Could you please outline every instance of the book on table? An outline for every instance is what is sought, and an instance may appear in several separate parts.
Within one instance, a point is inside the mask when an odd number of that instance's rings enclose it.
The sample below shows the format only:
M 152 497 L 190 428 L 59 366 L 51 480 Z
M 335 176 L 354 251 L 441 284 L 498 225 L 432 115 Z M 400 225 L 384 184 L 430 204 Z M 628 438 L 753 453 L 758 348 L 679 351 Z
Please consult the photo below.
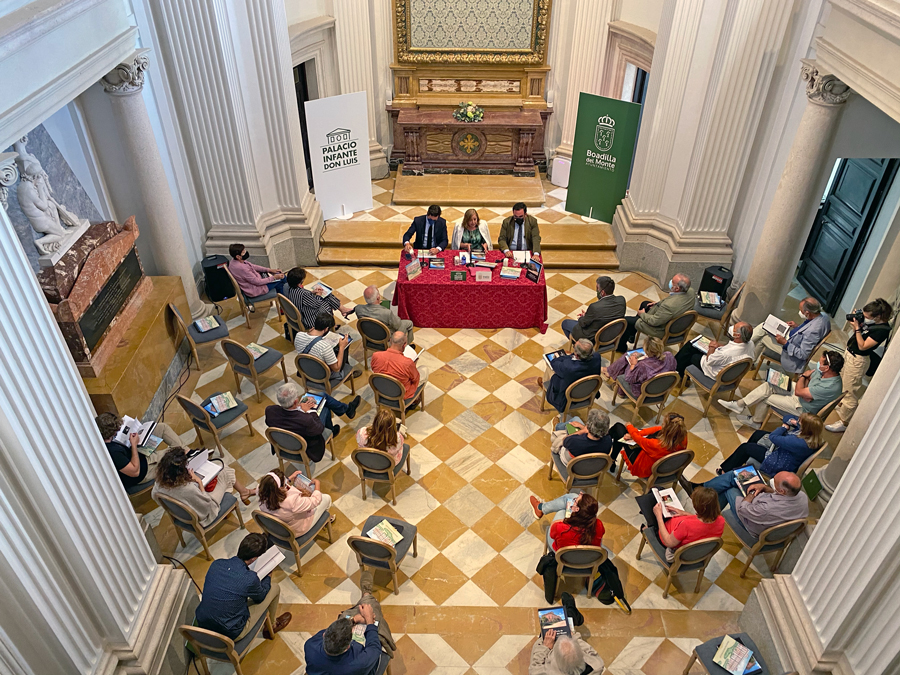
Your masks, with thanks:
M 572 632 L 574 628 L 573 621 L 566 615 L 564 607 L 551 607 L 538 610 L 539 623 L 541 631 L 541 638 L 543 639 L 548 631 L 552 630 L 556 631 L 557 638 L 565 636 L 572 637 Z
M 188 456 L 187 468 L 192 471 L 201 480 L 205 488 L 222 470 L 222 465 L 218 463 L 209 461 L 209 450 L 205 449 L 195 451 L 191 451 Z
M 218 323 L 215 316 L 209 316 L 193 321 L 194 325 L 199 332 L 204 333 L 209 331 L 218 327 Z
M 443 258 L 434 257 L 429 260 L 429 269 L 445 269 L 445 262 Z
M 529 251 L 513 251 L 513 257 L 514 261 L 520 264 L 528 263 L 531 259 L 531 255 Z
M 325 298 L 332 294 L 333 289 L 329 286 L 320 281 L 318 281 L 313 285 L 311 291 L 315 292 L 317 288 L 321 288 L 323 293 L 318 297 Z
M 439 256 L 430 253 L 430 249 L 417 249 L 416 256 L 420 259 L 424 260 L 428 260 Z
M 494 262 L 489 262 L 485 260 L 480 260 L 476 262 L 475 261 L 474 266 L 478 267 L 482 267 L 492 269 L 496 267 L 499 264 Z
M 260 345 L 254 342 L 250 342 L 246 347 L 247 350 L 250 351 L 253 356 L 254 360 L 258 359 L 268 351 L 268 348 Z
M 691 342 L 694 347 L 695 348 L 703 353 L 707 353 L 710 345 L 712 341 L 708 337 L 700 336 L 691 341 Z
M 543 267 L 542 263 L 538 262 L 535 260 L 531 260 L 525 264 L 525 275 L 527 279 L 535 283 L 538 283 Z
M 136 419 L 128 416 L 124 416 L 122 425 L 116 434 L 113 440 L 126 446 L 130 446 L 130 434 L 134 433 L 138 434 L 138 446 L 150 447 L 154 449 L 161 441 L 159 438 L 154 444 L 151 439 L 152 433 L 158 424 L 154 421 L 150 421 L 143 423 Z
M 473 262 L 480 261 L 485 261 L 486 259 L 486 254 L 483 252 L 472 252 L 471 254 L 471 258 Z
M 699 293 L 700 305 L 711 308 L 720 308 L 723 304 L 722 300 L 718 294 L 714 292 L 700 291 Z
M 248 566 L 250 570 L 255 572 L 260 580 L 272 572 L 277 565 L 285 559 L 284 555 L 278 547 L 273 545 Z
M 238 404 L 234 396 L 231 392 L 226 392 L 224 393 L 215 395 L 211 398 L 209 403 L 203 407 L 214 417 L 232 408 L 237 407 Z
M 516 279 L 520 278 L 522 272 L 522 268 L 515 267 L 503 266 L 500 272 L 500 277 L 504 279 Z
M 780 336 L 784 338 L 788 337 L 790 330 L 790 326 L 785 322 L 775 316 L 770 314 L 763 323 L 762 328 L 767 332 L 773 336 Z
M 721 667 L 733 675 L 744 675 L 761 670 L 757 662 L 755 670 L 749 670 L 751 660 L 753 656 L 753 652 L 744 645 L 727 634 L 723 638 L 713 658 L 713 662 Z
M 684 510 L 683 506 L 680 501 L 675 492 L 672 488 L 667 488 L 663 489 L 653 488 L 652 491 L 657 502 L 662 508 L 664 518 L 671 518 L 678 514 L 672 509 Z
M 323 394 L 319 394 L 308 392 L 301 396 L 300 402 L 303 403 L 307 400 L 312 400 L 316 403 L 315 407 L 306 412 L 315 412 L 320 415 L 324 409 L 325 405 L 325 398 Z
M 403 355 L 412 360 L 415 361 L 418 359 L 421 352 L 417 353 L 411 346 L 407 344 L 404 349 Z
M 552 367 L 551 364 L 553 360 L 562 356 L 566 355 L 566 352 L 561 349 L 553 352 L 548 353 L 544 354 L 544 359 L 548 366 Z
M 386 519 L 384 519 L 366 533 L 367 537 L 380 541 L 394 547 L 403 539 L 402 534 Z
M 773 368 L 769 368 L 766 380 L 770 384 L 775 387 L 790 392 L 792 387 L 792 379 L 786 374 Z
M 408 264 L 407 264 L 405 268 L 408 280 L 414 279 L 420 275 L 422 271 L 421 264 L 418 258 L 414 260 Z
M 741 492 L 743 496 L 747 496 L 749 487 L 755 484 L 766 485 L 766 483 L 761 476 L 756 468 L 752 465 L 748 465 L 743 467 L 733 470 L 736 485 Z

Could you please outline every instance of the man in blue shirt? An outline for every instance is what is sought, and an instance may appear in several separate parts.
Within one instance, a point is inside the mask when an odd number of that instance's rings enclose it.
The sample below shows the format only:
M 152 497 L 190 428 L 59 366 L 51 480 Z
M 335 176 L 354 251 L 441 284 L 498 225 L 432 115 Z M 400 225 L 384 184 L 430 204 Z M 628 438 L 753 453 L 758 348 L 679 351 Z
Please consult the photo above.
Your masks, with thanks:
M 548 383 L 544 384 L 543 379 L 539 378 L 538 383 L 546 389 L 546 399 L 557 411 L 562 412 L 566 407 L 566 398 L 565 394 L 568 387 L 579 379 L 592 375 L 600 375 L 602 364 L 602 355 L 593 352 L 593 341 L 582 339 L 575 342 L 573 355 L 564 354 L 555 358 L 549 363 L 553 373 Z
M 405 251 L 412 253 L 413 249 L 426 250 L 431 254 L 435 255 L 446 249 L 448 245 L 448 233 L 446 220 L 440 217 L 442 209 L 436 205 L 430 205 L 426 216 L 418 216 L 414 218 L 411 225 L 402 238 Z M 411 240 L 415 237 L 415 245 Z
M 196 610 L 195 617 L 198 626 L 215 632 L 237 641 L 246 635 L 267 610 L 276 634 L 290 623 L 292 615 L 288 612 L 276 617 L 280 590 L 277 585 L 272 585 L 270 575 L 261 580 L 248 566 L 268 549 L 266 535 L 251 532 L 242 540 L 236 557 L 214 561 L 207 572 L 204 584 L 202 600 Z M 265 627 L 262 632 L 266 639 L 275 639 Z
M 799 303 L 799 315 L 804 321 L 799 325 L 792 321 L 785 321 L 790 328 L 788 337 L 770 335 L 760 324 L 755 328 L 752 337 L 757 361 L 764 352 L 774 357 L 780 354 L 780 363 L 786 373 L 800 373 L 806 370 L 808 362 L 816 346 L 831 330 L 830 317 L 822 311 L 821 304 L 815 298 L 807 297 Z

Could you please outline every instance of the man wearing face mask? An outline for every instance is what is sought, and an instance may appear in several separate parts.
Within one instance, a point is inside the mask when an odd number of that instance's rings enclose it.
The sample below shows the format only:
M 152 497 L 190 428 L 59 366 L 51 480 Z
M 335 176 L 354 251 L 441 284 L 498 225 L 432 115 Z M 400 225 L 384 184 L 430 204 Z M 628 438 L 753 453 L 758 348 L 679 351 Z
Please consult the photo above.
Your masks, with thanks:
M 740 322 L 729 328 L 728 334 L 731 340 L 726 343 L 711 342 L 706 352 L 702 354 L 690 341 L 676 353 L 676 370 L 682 377 L 689 366 L 694 366 L 701 369 L 702 373 L 707 377 L 713 379 L 727 366 L 739 360 L 747 358 L 753 359 L 754 353 L 753 345 L 750 341 L 752 334 L 752 327 L 747 322 Z
M 278 269 L 267 268 L 248 262 L 249 253 L 243 244 L 236 243 L 229 246 L 229 253 L 233 258 L 228 264 L 229 270 L 249 302 L 249 311 L 256 311 L 253 302 L 254 298 L 264 295 L 271 289 L 275 289 L 277 293 L 283 293 L 283 287 L 285 283 L 285 275 Z M 274 276 L 264 278 L 261 273 L 269 273 Z
M 562 321 L 561 327 L 566 337 L 574 340 L 585 339 L 593 341 L 598 331 L 611 322 L 624 317 L 626 309 L 626 302 L 624 297 L 614 295 L 615 283 L 613 279 L 607 276 L 599 276 L 596 281 L 596 285 L 598 301 L 591 304 L 587 309 L 577 320 L 567 319 Z
M 430 205 L 427 211 L 427 215 L 415 217 L 403 237 L 403 245 L 405 250 L 410 253 L 415 249 L 420 250 L 427 250 L 430 254 L 435 255 L 446 249 L 448 245 L 448 233 L 446 220 L 440 217 L 442 209 L 437 205 Z M 411 241 L 415 236 L 415 244 Z
M 540 258 L 541 246 L 541 237 L 537 220 L 534 216 L 527 215 L 527 206 L 520 201 L 512 207 L 513 215 L 504 219 L 500 231 L 498 241 L 498 248 L 509 258 L 513 258 L 513 251 L 530 251 L 535 258 Z
M 636 315 L 626 318 L 628 325 L 618 345 L 618 351 L 623 352 L 628 351 L 628 343 L 634 342 L 637 331 L 649 336 L 661 338 L 665 335 L 665 326 L 671 320 L 693 310 L 695 297 L 690 292 L 691 280 L 686 274 L 677 273 L 668 283 L 669 296 L 657 302 L 643 301 Z
M 799 325 L 792 321 L 787 321 L 790 331 L 787 337 L 772 336 L 760 325 L 754 330 L 752 340 L 755 346 L 755 358 L 759 359 L 763 353 L 774 359 L 779 359 L 783 370 L 788 373 L 799 373 L 804 371 L 815 347 L 831 330 L 830 317 L 822 311 L 821 304 L 814 298 L 808 297 L 800 302 L 799 315 L 803 322 Z

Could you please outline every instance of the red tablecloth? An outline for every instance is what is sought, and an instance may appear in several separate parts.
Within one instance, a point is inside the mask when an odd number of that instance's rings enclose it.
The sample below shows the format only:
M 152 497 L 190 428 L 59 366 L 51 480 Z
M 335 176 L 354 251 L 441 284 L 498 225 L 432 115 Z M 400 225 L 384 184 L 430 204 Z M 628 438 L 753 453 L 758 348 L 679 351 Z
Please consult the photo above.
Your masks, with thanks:
M 493 329 L 498 328 L 538 328 L 543 334 L 547 328 L 547 296 L 545 276 L 542 269 L 538 284 L 526 279 L 524 270 L 518 279 L 500 279 L 500 264 L 492 270 L 476 267 L 454 266 L 453 259 L 460 252 L 447 250 L 440 254 L 445 260 L 446 270 L 427 269 L 423 261 L 423 272 L 412 281 L 407 278 L 406 265 L 410 263 L 401 252 L 397 285 L 393 300 L 401 318 L 411 319 L 416 327 Z M 468 270 L 467 281 L 449 281 L 452 270 Z M 475 282 L 475 270 L 491 271 L 491 282 Z M 487 261 L 500 261 L 504 255 L 499 251 L 487 251 Z

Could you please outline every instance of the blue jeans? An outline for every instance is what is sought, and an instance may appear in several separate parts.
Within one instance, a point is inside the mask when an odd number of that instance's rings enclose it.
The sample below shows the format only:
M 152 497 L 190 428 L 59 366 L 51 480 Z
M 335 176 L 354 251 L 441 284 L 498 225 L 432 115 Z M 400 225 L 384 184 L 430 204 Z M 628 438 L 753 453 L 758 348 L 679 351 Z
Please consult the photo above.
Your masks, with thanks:
M 561 422 L 555 426 L 555 430 L 565 430 L 568 423 L 576 422 L 583 424 L 583 422 L 580 418 L 576 416 L 569 420 L 569 422 Z
M 570 338 L 571 334 L 574 329 L 578 324 L 577 320 L 570 319 L 566 319 L 562 321 L 561 326 L 563 332 L 566 338 Z
M 724 509 L 727 504 L 729 506 L 736 515 L 735 502 L 744 497 L 738 488 L 735 480 L 733 471 L 727 471 L 727 472 L 704 483 L 704 486 L 712 489 L 717 492 L 720 508 Z
M 285 279 L 275 281 L 269 282 L 267 284 L 269 290 L 275 289 L 277 293 L 284 293 L 283 288 L 285 283 Z M 267 293 L 263 293 L 257 296 L 246 296 L 248 300 L 252 301 L 256 298 L 260 297 L 260 295 L 264 295 Z

